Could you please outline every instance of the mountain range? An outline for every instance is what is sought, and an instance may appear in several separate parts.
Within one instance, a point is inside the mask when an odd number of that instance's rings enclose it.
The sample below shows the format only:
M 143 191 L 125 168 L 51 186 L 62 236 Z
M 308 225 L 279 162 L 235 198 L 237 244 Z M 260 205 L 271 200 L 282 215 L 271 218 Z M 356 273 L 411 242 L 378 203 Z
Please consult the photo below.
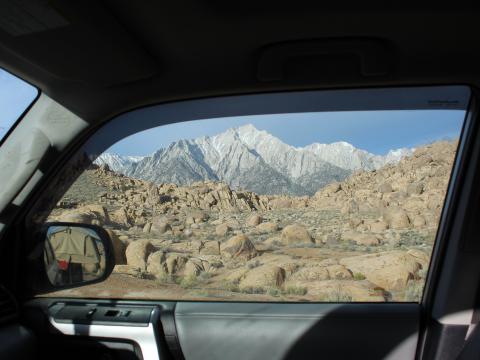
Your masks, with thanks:
M 94 161 L 98 165 L 107 164 L 110 169 L 128 176 L 159 183 L 175 183 L 181 185 L 187 185 L 193 182 L 208 180 L 219 180 L 228 183 L 232 188 L 249 190 L 261 194 L 311 195 L 327 184 L 336 181 L 341 181 L 357 170 L 372 170 L 377 169 L 389 163 L 395 163 L 405 156 L 411 155 L 414 149 L 404 148 L 392 150 L 383 156 L 373 154 L 342 141 L 329 144 L 314 143 L 303 147 L 295 147 L 287 144 L 265 131 L 256 129 L 253 125 L 248 124 L 237 128 L 231 128 L 220 134 L 188 140 L 181 140 L 171 143 L 168 147 L 159 149 L 151 155 L 143 157 L 133 156 L 122 156 L 110 153 L 103 153 Z

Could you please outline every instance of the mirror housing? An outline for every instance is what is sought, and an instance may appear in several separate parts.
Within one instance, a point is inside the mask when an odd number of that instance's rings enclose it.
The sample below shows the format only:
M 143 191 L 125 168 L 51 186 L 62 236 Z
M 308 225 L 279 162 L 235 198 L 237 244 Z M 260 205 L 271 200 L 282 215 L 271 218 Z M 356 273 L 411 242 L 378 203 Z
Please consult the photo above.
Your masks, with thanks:
M 65 222 L 51 222 L 45 223 L 37 237 L 37 244 L 34 258 L 30 255 L 30 259 L 34 261 L 37 277 L 33 286 L 37 294 L 77 287 L 104 281 L 112 273 L 115 263 L 112 241 L 106 230 L 99 226 L 88 224 Z

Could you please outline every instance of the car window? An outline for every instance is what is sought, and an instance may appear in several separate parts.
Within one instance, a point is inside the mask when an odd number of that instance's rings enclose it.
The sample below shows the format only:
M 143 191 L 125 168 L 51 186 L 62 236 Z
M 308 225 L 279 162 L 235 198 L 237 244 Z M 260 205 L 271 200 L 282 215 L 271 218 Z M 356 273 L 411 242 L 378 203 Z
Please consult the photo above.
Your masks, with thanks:
M 0 119 L 0 144 L 14 125 L 24 112 L 34 101 L 38 94 L 38 90 L 33 86 L 27 83 L 19 78 L 0 68 L 0 108 L 1 112 Z
M 445 197 L 465 116 L 465 109 L 439 109 L 335 111 L 253 115 L 195 120 L 154 127 L 124 138 L 99 155 L 69 188 L 49 215 L 48 220 L 97 224 L 106 228 L 113 239 L 117 264 L 112 275 L 102 284 L 63 291 L 66 296 L 191 300 L 338 302 L 409 302 L 421 299 Z

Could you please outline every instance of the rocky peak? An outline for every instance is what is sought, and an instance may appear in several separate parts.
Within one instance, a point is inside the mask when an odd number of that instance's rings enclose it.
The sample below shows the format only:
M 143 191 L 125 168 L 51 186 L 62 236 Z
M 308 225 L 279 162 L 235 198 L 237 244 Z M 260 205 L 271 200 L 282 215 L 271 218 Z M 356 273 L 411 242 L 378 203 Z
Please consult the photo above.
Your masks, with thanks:
M 96 164 L 107 163 L 112 170 L 134 177 L 159 183 L 169 182 L 184 185 L 197 181 L 222 180 L 234 188 L 244 188 L 262 194 L 310 195 L 329 183 L 343 180 L 355 170 L 368 170 L 377 169 L 387 163 L 395 163 L 411 152 L 403 149 L 391 151 L 387 156 L 378 156 L 357 148 L 344 141 L 328 144 L 315 143 L 304 147 L 295 147 L 285 143 L 266 131 L 258 129 L 250 123 L 236 128 L 231 128 L 217 135 L 202 137 L 190 140 L 183 139 L 155 152 L 153 156 L 141 158 L 131 157 L 123 157 L 113 154 L 103 154 L 96 160 Z

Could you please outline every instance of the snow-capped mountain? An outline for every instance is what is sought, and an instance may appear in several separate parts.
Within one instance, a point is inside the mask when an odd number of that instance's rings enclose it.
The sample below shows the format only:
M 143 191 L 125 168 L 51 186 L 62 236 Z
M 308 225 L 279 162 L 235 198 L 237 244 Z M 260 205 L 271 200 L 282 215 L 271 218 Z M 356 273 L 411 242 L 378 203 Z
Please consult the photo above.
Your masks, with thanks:
M 126 172 L 129 167 L 133 164 L 143 159 L 143 156 L 123 156 L 113 153 L 103 153 L 95 159 L 94 163 L 97 165 L 104 165 L 104 164 L 108 165 L 110 169 L 116 172 L 122 173 Z
M 401 159 L 407 156 L 411 156 L 415 150 L 415 148 L 399 148 L 401 149 L 391 150 L 383 157 L 383 162 L 382 166 L 386 164 L 394 164 L 398 163 Z
M 177 141 L 147 157 L 123 157 L 113 154 L 104 153 L 94 162 L 100 165 L 106 163 L 113 170 L 129 176 L 151 181 L 157 183 L 167 183 L 188 184 L 196 181 L 209 180 L 220 180 L 228 183 L 231 187 L 247 189 L 262 194 L 278 194 L 309 195 L 314 193 L 320 188 L 334 181 L 341 181 L 354 171 L 359 169 L 372 170 L 391 162 L 397 162 L 404 156 L 411 154 L 412 149 L 391 150 L 386 156 L 375 155 L 357 148 L 347 142 L 338 142 L 330 144 L 315 143 L 299 149 L 287 144 L 265 131 L 259 130 L 249 124 L 237 128 L 233 128 L 217 135 Z

